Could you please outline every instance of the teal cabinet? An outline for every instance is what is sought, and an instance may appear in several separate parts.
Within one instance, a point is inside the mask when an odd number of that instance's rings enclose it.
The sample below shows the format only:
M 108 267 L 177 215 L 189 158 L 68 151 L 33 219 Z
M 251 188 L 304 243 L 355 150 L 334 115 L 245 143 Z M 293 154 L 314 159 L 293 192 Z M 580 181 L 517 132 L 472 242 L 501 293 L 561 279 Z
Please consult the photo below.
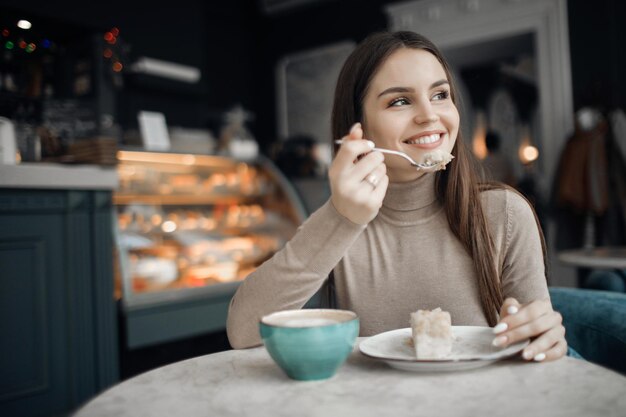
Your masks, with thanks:
M 113 294 L 113 237 L 111 191 L 12 189 L 0 189 L 0 416 L 58 415 L 71 411 L 94 395 L 118 380 L 118 352 L 115 302 Z

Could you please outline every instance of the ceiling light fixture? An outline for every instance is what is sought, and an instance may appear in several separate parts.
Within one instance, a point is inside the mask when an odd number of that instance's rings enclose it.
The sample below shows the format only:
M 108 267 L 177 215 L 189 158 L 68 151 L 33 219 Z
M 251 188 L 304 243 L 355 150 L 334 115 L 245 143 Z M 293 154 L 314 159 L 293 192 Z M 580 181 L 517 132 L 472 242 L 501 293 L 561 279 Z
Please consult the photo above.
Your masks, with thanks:
M 31 28 L 32 26 L 31 22 L 30 22 L 27 20 L 20 20 L 17 22 L 17 26 L 22 29 L 27 30 Z

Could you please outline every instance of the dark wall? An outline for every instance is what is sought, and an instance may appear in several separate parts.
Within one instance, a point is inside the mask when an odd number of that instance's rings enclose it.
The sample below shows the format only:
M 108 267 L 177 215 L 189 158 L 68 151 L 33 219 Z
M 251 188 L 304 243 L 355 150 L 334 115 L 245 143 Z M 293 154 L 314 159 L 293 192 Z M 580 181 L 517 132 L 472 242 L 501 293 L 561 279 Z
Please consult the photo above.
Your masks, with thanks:
M 570 43 L 574 105 L 576 109 L 588 105 L 596 106 L 609 111 L 617 106 L 626 109 L 626 46 L 626 2 L 619 0 L 598 0 L 594 1 L 578 0 L 568 0 L 568 19 L 570 35 Z
M 0 7 L 8 6 L 100 29 L 119 26 L 122 38 L 132 47 L 130 56 L 147 56 L 199 67 L 203 77 L 198 86 L 141 77 L 137 79 L 129 78 L 126 87 L 118 96 L 119 119 L 125 127 L 132 126 L 137 111 L 141 109 L 163 111 L 170 125 L 217 128 L 220 113 L 238 103 L 257 114 L 251 128 L 264 150 L 277 138 L 276 122 L 275 65 L 283 55 L 347 40 L 361 41 L 369 32 L 384 29 L 387 23 L 382 8 L 392 0 L 327 0 L 299 7 L 279 14 L 267 15 L 261 11 L 258 0 L 233 0 L 217 3 L 198 0 L 180 0 L 173 6 L 112 0 L 106 3 L 69 0 L 60 2 L 1 0 Z M 626 47 L 626 24 L 626 3 L 619 0 L 569 0 L 568 5 L 574 102 L 576 108 L 588 104 L 612 108 L 617 106 L 626 107 Z
M 212 106 L 221 108 L 226 92 L 224 85 L 236 86 L 230 94 L 238 99 L 242 93 L 250 94 L 250 87 L 230 82 L 230 77 L 241 74 L 241 70 L 232 72 L 232 68 L 240 68 L 238 57 L 233 64 L 233 54 L 229 54 L 229 47 L 239 50 L 241 56 L 247 55 L 244 31 L 251 29 L 244 22 L 247 16 L 239 10 L 239 4 L 245 4 L 243 0 L 224 2 L 215 10 L 202 0 L 178 0 L 175 6 L 152 2 L 132 2 L 117 0 L 106 2 L 88 2 L 73 0 L 54 2 L 35 0 L 27 2 L 4 0 L 0 3 L 0 8 L 5 7 L 50 19 L 61 25 L 65 22 L 74 23 L 101 33 L 115 26 L 120 29 L 120 37 L 128 47 L 127 63 L 131 63 L 140 55 L 201 68 L 202 78 L 198 84 L 189 84 L 147 76 L 124 75 L 125 86 L 117 92 L 118 121 L 125 127 L 133 127 L 136 123 L 135 116 L 139 109 L 165 112 L 169 124 L 193 127 L 200 127 L 205 125 Z
M 121 37 L 130 48 L 129 63 L 138 56 L 146 56 L 199 67 L 202 71 L 203 79 L 198 85 L 189 85 L 147 76 L 125 76 L 125 86 L 117 95 L 118 119 L 124 128 L 134 127 L 137 110 L 151 110 L 165 112 L 168 124 L 218 129 L 220 113 L 239 103 L 257 115 L 251 129 L 263 147 L 276 140 L 275 83 L 274 67 L 277 61 L 286 54 L 305 49 L 314 48 L 347 39 L 360 40 L 373 30 L 384 29 L 386 22 L 380 6 L 391 1 L 378 0 L 369 1 L 366 8 L 360 0 L 326 0 L 318 4 L 306 5 L 279 14 L 265 15 L 256 1 L 242 0 L 214 3 L 197 0 L 178 0 L 175 7 L 144 2 L 140 3 L 114 0 L 104 3 L 67 0 L 59 2 L 2 0 L 0 5 L 58 20 L 76 23 L 102 31 L 114 26 L 120 29 Z

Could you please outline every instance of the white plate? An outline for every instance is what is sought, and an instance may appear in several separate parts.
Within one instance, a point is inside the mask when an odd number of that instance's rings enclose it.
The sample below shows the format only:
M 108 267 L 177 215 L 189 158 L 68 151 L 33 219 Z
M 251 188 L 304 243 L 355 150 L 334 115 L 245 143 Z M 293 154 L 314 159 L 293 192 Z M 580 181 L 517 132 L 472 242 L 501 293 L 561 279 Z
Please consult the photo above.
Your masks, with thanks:
M 411 341 L 411 328 L 406 328 L 385 332 L 371 337 L 360 343 L 359 350 L 365 355 L 375 359 L 383 361 L 395 368 L 409 371 L 428 372 L 454 371 L 472 369 L 488 365 L 500 359 L 509 357 L 521 351 L 529 342 L 528 340 L 514 344 L 502 349 L 493 346 L 492 342 L 495 336 L 490 327 L 468 326 L 452 326 L 452 331 L 455 338 L 450 356 L 444 359 L 417 360 Z

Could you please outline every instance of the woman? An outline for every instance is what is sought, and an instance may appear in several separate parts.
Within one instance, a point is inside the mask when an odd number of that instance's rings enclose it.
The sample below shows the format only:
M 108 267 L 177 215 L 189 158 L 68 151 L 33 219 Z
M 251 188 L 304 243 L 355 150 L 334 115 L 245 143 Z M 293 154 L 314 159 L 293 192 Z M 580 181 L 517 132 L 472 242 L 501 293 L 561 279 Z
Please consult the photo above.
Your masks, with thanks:
M 561 358 L 567 350 L 560 314 L 551 309 L 545 274 L 545 245 L 532 208 L 519 194 L 502 186 L 479 184 L 472 158 L 459 135 L 460 118 L 456 105 L 457 99 L 448 67 L 440 52 L 428 39 L 411 32 L 375 33 L 362 42 L 347 60 L 338 79 L 332 118 L 332 135 L 343 140 L 329 171 L 332 198 L 303 224 L 290 242 L 246 279 L 239 288 L 230 305 L 227 327 L 229 340 L 235 349 L 261 344 L 257 327 L 260 317 L 272 311 L 301 308 L 317 290 L 331 278 L 338 307 L 355 311 L 361 319 L 361 336 L 369 336 L 392 329 L 408 327 L 410 311 L 440 307 L 450 312 L 454 325 L 494 326 L 494 345 L 503 347 L 527 338 L 534 339 L 522 352 L 525 359 L 539 361 Z M 419 161 L 434 150 L 455 156 L 445 169 L 434 173 L 417 170 L 401 158 L 370 150 L 374 146 L 403 151 Z

